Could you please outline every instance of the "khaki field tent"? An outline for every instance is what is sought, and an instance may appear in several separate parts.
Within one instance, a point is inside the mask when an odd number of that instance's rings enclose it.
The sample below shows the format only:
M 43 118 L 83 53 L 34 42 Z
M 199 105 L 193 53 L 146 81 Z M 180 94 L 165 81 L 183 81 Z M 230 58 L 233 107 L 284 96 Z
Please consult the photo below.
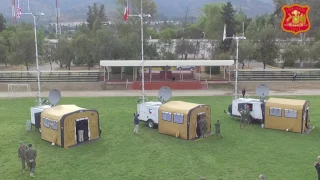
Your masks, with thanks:
M 96 110 L 90 110 L 79 107 L 75 105 L 59 105 L 51 108 L 45 109 L 41 114 L 41 138 L 62 147 L 66 148 L 74 146 L 79 144 L 79 138 L 77 132 L 81 125 L 84 130 L 84 134 L 83 137 L 85 142 L 94 140 L 100 138 L 100 128 L 99 115 Z
M 160 106 L 159 110 L 158 129 L 159 133 L 173 136 L 188 140 L 195 139 L 199 134 L 199 130 L 197 134 L 197 130 L 197 118 L 201 115 L 205 113 L 208 126 L 208 131 L 206 132 L 211 132 L 211 110 L 210 106 L 201 104 L 196 104 L 187 102 L 179 101 L 170 101 Z
M 302 133 L 307 131 L 309 127 L 309 112 L 310 102 L 306 100 L 283 99 L 281 98 L 269 98 L 266 103 L 265 110 L 265 128 L 283 130 L 285 130 L 298 133 Z

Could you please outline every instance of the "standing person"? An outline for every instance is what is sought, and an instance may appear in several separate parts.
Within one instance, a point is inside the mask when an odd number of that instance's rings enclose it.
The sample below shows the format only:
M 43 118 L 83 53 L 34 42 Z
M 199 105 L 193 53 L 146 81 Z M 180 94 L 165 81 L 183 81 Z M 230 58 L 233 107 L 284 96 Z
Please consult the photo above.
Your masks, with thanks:
M 138 120 L 139 114 L 136 115 L 134 112 L 134 124 L 135 128 L 134 126 L 134 132 L 135 134 L 139 134 L 139 118 Z
M 220 122 L 218 118 L 217 121 L 214 125 L 215 125 L 215 132 L 216 136 L 221 136 L 220 131 Z
M 241 114 L 240 119 L 240 128 L 244 127 L 245 126 L 246 112 L 245 110 L 241 108 L 240 111 L 240 116 Z
M 22 140 L 19 144 L 20 144 L 18 148 L 18 157 L 22 164 L 22 170 L 23 174 L 25 172 L 26 156 L 26 152 L 28 148 L 23 142 Z
M 315 161 L 314 166 L 317 171 L 318 176 L 318 180 L 320 180 L 320 156 L 318 156 L 317 160 L 318 158 L 318 162 L 316 162 Z
M 79 122 L 78 132 L 78 136 L 79 142 L 83 142 L 84 140 L 83 136 L 84 134 L 84 122 L 82 121 Z
M 245 97 L 246 93 L 246 89 L 244 87 L 242 90 L 243 99 Z
M 292 81 L 295 81 L 297 76 L 296 72 L 295 74 L 294 72 L 292 79 Z
M 251 123 L 251 114 L 250 116 L 251 109 L 249 105 L 248 104 L 246 110 L 245 123 L 247 124 Z
M 199 121 L 200 131 L 201 137 L 204 137 L 206 132 L 207 127 L 207 123 L 204 117 L 203 119 L 203 116 L 201 116 Z
M 29 144 L 28 146 L 28 150 L 26 152 L 26 159 L 28 166 L 30 170 L 30 177 L 34 177 L 35 170 L 36 168 L 36 164 L 37 152 L 36 150 L 32 148 L 32 144 Z

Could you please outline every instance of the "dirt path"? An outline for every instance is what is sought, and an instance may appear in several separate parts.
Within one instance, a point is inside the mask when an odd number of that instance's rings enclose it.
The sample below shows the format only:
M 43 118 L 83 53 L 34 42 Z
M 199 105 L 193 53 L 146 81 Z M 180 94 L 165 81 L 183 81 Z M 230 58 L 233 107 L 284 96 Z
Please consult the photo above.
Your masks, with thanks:
M 106 97 L 121 96 L 132 97 L 141 96 L 141 92 L 139 91 L 131 91 L 121 90 L 115 91 L 109 90 L 107 91 L 63 91 L 61 92 L 63 97 Z M 203 90 L 199 91 L 191 90 L 176 90 L 174 91 L 173 92 L 173 96 L 224 96 L 229 95 L 230 97 L 233 93 L 229 90 Z M 271 91 L 269 95 L 320 95 L 320 90 L 288 90 L 286 91 Z M 36 97 L 36 92 L 29 93 L 25 92 L 16 92 L 11 94 L 10 95 L 12 97 Z M 146 96 L 157 96 L 159 92 L 155 91 L 145 91 Z M 7 92 L 0 92 L 0 97 L 8 97 L 9 93 Z M 41 97 L 48 97 L 49 92 L 43 92 Z M 254 96 L 255 92 L 248 92 L 249 97 L 250 96 Z

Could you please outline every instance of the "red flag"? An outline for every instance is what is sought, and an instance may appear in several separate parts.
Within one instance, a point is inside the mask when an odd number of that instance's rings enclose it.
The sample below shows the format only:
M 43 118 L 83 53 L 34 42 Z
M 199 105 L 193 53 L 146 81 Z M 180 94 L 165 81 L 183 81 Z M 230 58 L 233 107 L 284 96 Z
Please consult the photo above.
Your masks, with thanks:
M 127 1 L 127 2 L 124 13 L 124 21 L 126 21 L 128 19 L 129 15 L 129 11 L 128 0 Z

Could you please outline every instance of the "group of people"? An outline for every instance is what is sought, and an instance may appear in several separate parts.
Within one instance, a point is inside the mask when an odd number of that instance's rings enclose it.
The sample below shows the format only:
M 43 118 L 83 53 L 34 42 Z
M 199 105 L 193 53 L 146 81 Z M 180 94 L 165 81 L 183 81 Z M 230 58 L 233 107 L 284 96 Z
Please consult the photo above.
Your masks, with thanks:
M 208 124 L 206 119 L 206 115 L 205 114 L 201 114 L 203 115 L 200 115 L 197 123 L 198 123 L 200 130 L 200 137 L 202 138 L 207 136 L 208 130 Z M 215 124 L 214 123 L 215 127 L 215 135 L 217 136 L 221 136 L 220 131 L 220 121 L 218 118 Z
M 36 150 L 32 148 L 32 144 L 28 144 L 28 146 L 27 146 L 21 141 L 19 146 L 18 149 L 18 157 L 21 162 L 22 166 L 22 171 L 24 174 L 25 170 L 25 166 L 26 162 L 29 169 L 30 173 L 30 177 L 34 177 L 34 176 L 36 165 L 37 152 Z

